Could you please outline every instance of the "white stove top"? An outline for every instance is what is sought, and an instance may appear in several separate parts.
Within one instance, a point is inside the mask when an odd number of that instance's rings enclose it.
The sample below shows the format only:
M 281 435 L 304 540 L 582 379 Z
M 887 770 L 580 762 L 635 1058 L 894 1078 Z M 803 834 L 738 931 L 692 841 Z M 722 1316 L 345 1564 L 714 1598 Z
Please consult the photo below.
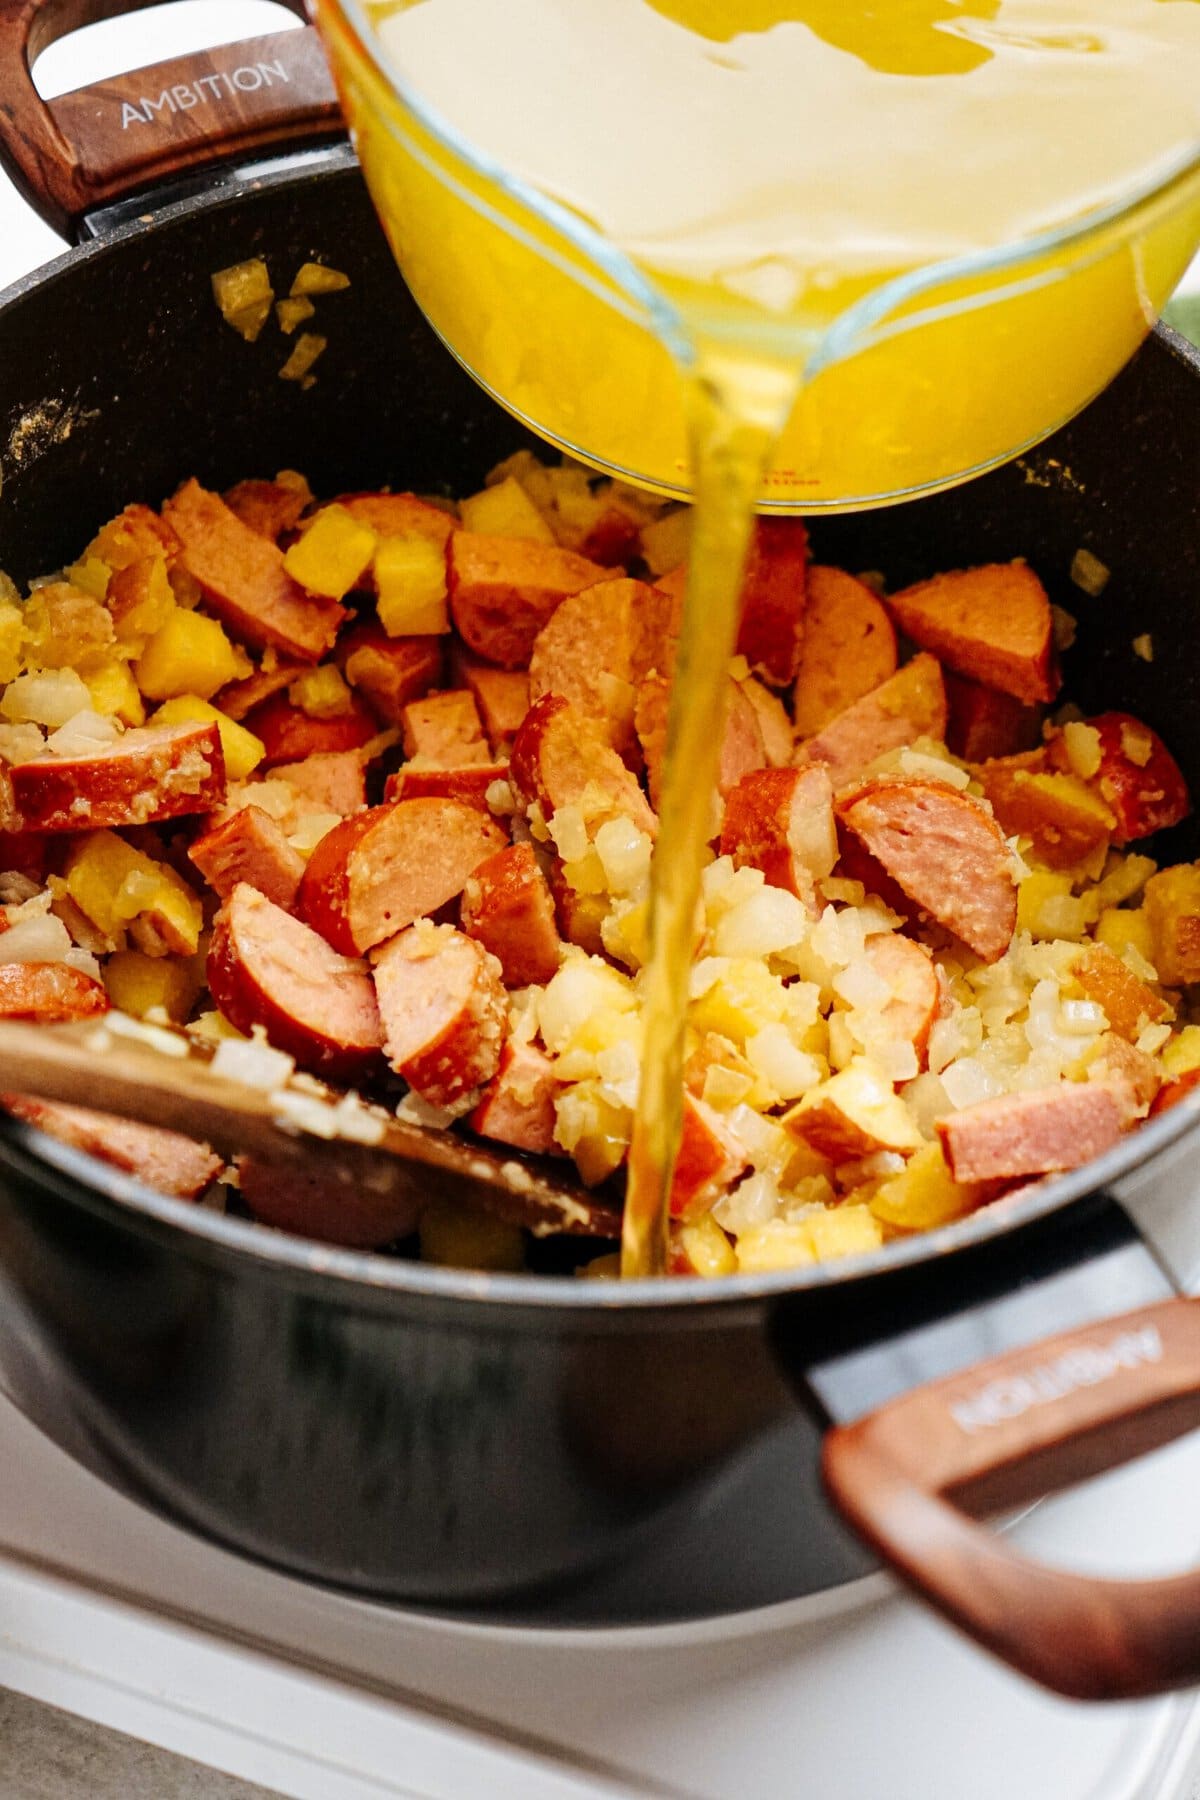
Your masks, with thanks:
M 517 1630 L 435 1619 L 327 1593 L 250 1565 L 154 1517 L 75 1466 L 0 1399 L 0 1684 L 304 1800 L 355 1800 L 400 1795 L 430 1800 L 571 1800 L 660 1793 L 706 1800 L 783 1796 L 835 1800 L 1200 1800 L 1200 1702 L 1194 1697 L 1096 1709 L 1057 1701 L 1016 1680 L 875 1578 L 839 1595 L 696 1626 L 604 1632 Z M 1200 1550 L 1200 1440 L 1191 1440 L 1034 1512 L 1016 1530 L 1033 1553 L 1117 1574 L 1186 1567 Z M 185 48 L 188 29 L 199 43 L 269 29 L 281 16 L 258 0 L 208 0 L 203 25 L 145 12 L 108 31 L 109 48 L 80 67 L 75 42 L 53 48 L 53 91 Z M 63 248 L 0 179 L 0 287 Z

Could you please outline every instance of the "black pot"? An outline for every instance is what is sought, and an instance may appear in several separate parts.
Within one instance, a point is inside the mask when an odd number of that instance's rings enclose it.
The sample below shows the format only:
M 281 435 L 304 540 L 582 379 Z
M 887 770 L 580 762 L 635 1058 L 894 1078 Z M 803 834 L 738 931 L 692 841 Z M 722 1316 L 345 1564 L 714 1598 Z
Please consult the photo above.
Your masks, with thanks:
M 608 1620 L 720 1611 L 805 1594 L 861 1574 L 868 1558 L 831 1512 L 818 1476 L 829 1420 L 860 1421 L 907 1388 L 1025 1344 L 1016 1372 L 1076 1367 L 1043 1333 L 1069 1329 L 1104 1357 L 1119 1327 L 1096 1323 L 1133 1306 L 1149 1349 L 1094 1380 L 1043 1384 L 1024 1442 L 1007 1413 L 981 1453 L 975 1425 L 956 1446 L 945 1393 L 932 1394 L 921 1430 L 944 1451 L 938 1487 L 979 1511 L 1099 1468 L 1197 1422 L 1200 1325 L 1140 1236 L 1136 1214 L 1180 1277 L 1200 1260 L 1200 1231 L 1181 1207 L 1195 1115 L 1186 1103 L 1085 1169 L 868 1257 L 770 1277 L 614 1286 L 543 1277 L 486 1277 L 333 1250 L 164 1198 L 17 1123 L 0 1121 L 0 1379 L 46 1434 L 153 1506 L 252 1556 L 327 1583 L 414 1602 L 570 1619 L 596 1618 L 595 1579 L 658 1531 L 666 1544 L 707 1520 L 709 1547 L 668 1596 L 644 1589 L 602 1602 Z M 0 565 L 21 582 L 74 556 L 98 523 L 135 498 L 157 504 L 188 474 L 213 487 L 292 465 L 323 494 L 385 483 L 463 493 L 528 437 L 455 366 L 424 322 L 395 270 L 350 154 L 343 148 L 211 182 L 202 194 L 107 219 L 105 234 L 0 297 Z M 1024 554 L 1081 623 L 1066 690 L 1086 708 L 1125 707 L 1163 731 L 1185 767 L 1200 776 L 1193 597 L 1200 591 L 1196 525 L 1200 448 L 1200 361 L 1181 341 L 1160 331 L 1103 398 L 1041 449 L 961 490 L 858 518 L 823 520 L 812 533 L 820 559 L 885 570 L 894 584 L 973 561 Z M 903 1469 L 864 1425 L 835 1434 L 829 1474 L 860 1530 L 940 1606 L 1016 1664 L 1070 1693 L 1140 1692 L 1200 1679 L 1200 1586 L 1042 1585 L 1059 1610 L 1048 1624 L 1016 1559 Z M 279 336 L 247 346 L 218 317 L 208 285 L 213 270 L 257 254 L 282 278 L 312 255 L 348 271 L 352 286 L 321 304 L 328 349 L 308 392 L 278 380 Z M 1089 546 L 1113 572 L 1102 597 L 1086 600 L 1067 577 L 1078 547 Z M 976 1398 L 997 1372 L 984 1369 L 949 1394 Z M 1153 636 L 1152 664 L 1130 650 L 1141 632 Z M 1162 855 L 1194 853 L 1183 829 Z

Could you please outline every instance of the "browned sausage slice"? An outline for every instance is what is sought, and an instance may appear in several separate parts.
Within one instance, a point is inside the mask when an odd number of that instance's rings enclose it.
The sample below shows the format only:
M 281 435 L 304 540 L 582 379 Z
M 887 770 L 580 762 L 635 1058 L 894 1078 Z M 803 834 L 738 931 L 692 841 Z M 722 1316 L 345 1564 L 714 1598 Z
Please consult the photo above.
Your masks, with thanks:
M 498 963 L 481 946 L 450 925 L 437 926 L 424 919 L 391 940 L 376 956 L 374 975 L 388 1058 L 393 1068 L 431 1105 L 460 1109 L 498 1072 L 507 1026 L 507 1000 Z
M 903 632 L 961 675 L 1030 704 L 1054 700 L 1060 680 L 1055 661 L 1051 607 L 1041 581 L 1025 563 L 1013 562 L 944 573 L 888 597 L 888 607 Z
M 317 751 L 297 761 L 277 764 L 272 771 L 272 779 L 284 781 L 315 809 L 349 817 L 362 810 L 366 803 L 364 757 L 360 750 Z
M 529 844 L 516 844 L 503 848 L 478 866 L 464 888 L 461 909 L 461 928 L 498 959 L 507 987 L 516 988 L 548 982 L 558 969 L 561 947 L 552 893 Z
M 823 763 L 828 766 L 835 791 L 843 787 L 879 757 L 913 743 L 920 737 L 943 738 L 946 725 L 946 695 L 939 665 L 933 657 L 921 653 L 889 679 L 849 707 L 798 747 L 796 764 Z
M 354 1080 L 377 1064 L 382 1038 L 373 985 L 364 968 L 332 949 L 321 936 L 246 884 L 240 884 L 216 916 L 207 963 L 208 982 L 217 1006 L 235 1028 L 248 1036 L 256 1024 L 263 1027 L 271 1044 L 293 1056 L 301 1067 L 334 1078 Z
M 287 688 L 304 672 L 306 665 L 294 660 L 279 659 L 273 669 L 259 668 L 252 674 L 221 689 L 213 704 L 230 718 L 240 722 L 255 708 Z
M 171 1131 L 121 1119 L 91 1110 L 10 1093 L 0 1095 L 0 1102 L 8 1112 L 61 1141 L 128 1173 L 158 1192 L 182 1199 L 194 1200 L 223 1169 L 223 1161 L 206 1146 Z
M 469 659 L 464 662 L 462 678 L 472 693 L 494 756 L 506 756 L 530 706 L 529 677 L 525 671 L 500 670 Z
M 440 636 L 388 636 L 376 625 L 359 625 L 338 642 L 337 660 L 347 681 L 364 695 L 376 713 L 391 724 L 401 724 L 404 708 L 441 684 L 444 667 L 444 649 Z
M 706 1211 L 727 1192 L 748 1166 L 747 1154 L 718 1111 L 686 1090 L 683 1097 L 683 1121 L 681 1141 L 672 1178 L 669 1207 L 672 1218 L 685 1221 Z
M 1063 1083 L 1057 1086 L 994 1098 L 964 1109 L 935 1122 L 953 1179 L 963 1182 L 1029 1177 L 1070 1170 L 1103 1153 L 1119 1140 L 1127 1112 L 1117 1083 Z
M 159 725 L 127 731 L 111 745 L 84 757 L 45 756 L 8 766 L 0 774 L 0 828 L 7 831 L 66 832 L 137 825 L 218 808 L 225 796 L 224 759 L 216 723 Z
M 532 703 L 548 693 L 556 693 L 601 725 L 611 746 L 624 757 L 635 745 L 634 711 L 638 688 L 651 671 L 669 672 L 673 659 L 671 598 L 644 583 L 630 579 L 615 579 L 601 582 L 565 599 L 536 638 L 529 664 L 529 696 Z
M 530 710 L 513 743 L 510 765 L 511 778 L 527 803 L 538 803 L 547 820 L 563 806 L 582 805 L 588 824 L 597 825 L 612 817 L 625 816 L 651 837 L 657 833 L 657 821 L 635 779 L 612 748 L 598 725 L 558 695 L 546 694 Z
M 879 1010 L 885 1036 L 898 1042 L 911 1043 L 921 1065 L 925 1062 L 930 1032 L 939 1012 L 941 994 L 936 969 L 930 953 L 922 946 L 896 933 L 874 934 L 866 940 L 865 955 L 874 973 L 886 982 L 891 992 Z
M 606 578 L 606 568 L 559 546 L 524 540 L 458 531 L 451 535 L 447 549 L 447 576 L 450 610 L 456 628 L 468 647 L 490 662 L 506 668 L 526 667 L 539 632 L 565 598 Z
M 795 680 L 800 657 L 806 602 L 807 534 L 799 519 L 758 518 L 755 523 L 743 577 L 741 618 L 736 648 L 769 684 L 782 688 Z
M 368 809 L 337 826 L 322 839 L 310 857 L 300 889 L 299 904 L 302 916 L 336 949 L 347 955 L 359 955 L 456 897 L 478 865 L 507 842 L 506 832 L 477 805 L 446 798 L 417 798 Z
M 55 962 L 0 963 L 0 1017 L 54 1023 L 97 1016 L 109 1009 L 108 995 L 102 983 L 69 965 Z
M 746 775 L 767 765 L 768 759 L 758 710 L 748 696 L 745 684 L 730 677 L 726 689 L 726 715 L 717 772 L 717 792 L 725 799 Z M 645 761 L 651 800 L 658 806 L 665 763 L 671 688 L 667 678 L 656 673 L 643 680 L 637 696 L 635 715 L 637 731 Z
M 418 757 L 429 766 L 460 767 L 474 762 L 483 763 L 491 760 L 472 693 L 467 689 L 455 689 L 429 694 L 404 706 L 401 718 L 405 754 L 410 758 Z
M 1016 924 L 1017 890 L 1010 852 L 1000 827 L 980 803 L 964 793 L 938 782 L 920 779 L 874 780 L 843 798 L 837 805 L 838 820 L 916 908 L 956 935 L 985 962 L 997 961 L 1010 944 Z
M 496 782 L 507 780 L 509 764 L 489 761 L 458 767 L 441 767 L 429 768 L 407 764 L 389 776 L 385 785 L 384 800 L 389 801 L 428 797 L 443 797 L 469 803 L 488 811 L 488 792 Z
M 314 663 L 332 647 L 339 625 L 349 615 L 337 602 L 308 595 L 286 571 L 283 554 L 275 544 L 244 523 L 220 498 L 191 479 L 163 506 L 163 517 L 181 541 L 180 562 L 198 583 L 209 607 L 245 644 L 273 647 L 303 662 Z
M 812 737 L 846 710 L 895 674 L 897 665 L 896 632 L 881 602 L 866 585 L 841 569 L 814 565 L 807 572 L 807 598 L 800 658 L 794 689 L 795 733 L 801 739 Z
M 550 1058 L 533 1044 L 516 1044 L 506 1043 L 497 1073 L 487 1085 L 480 1100 L 466 1121 L 478 1134 L 532 1153 L 562 1155 L 554 1136 L 556 1120 L 555 1099 L 561 1088 Z
M 227 899 L 237 885 L 243 881 L 286 910 L 292 909 L 305 867 L 303 859 L 291 845 L 277 821 L 259 807 L 252 805 L 242 808 L 198 838 L 189 848 L 188 857 L 221 899 Z
M 807 903 L 814 899 L 814 879 L 830 875 L 837 860 L 837 842 L 832 803 L 832 787 L 827 770 L 818 765 L 808 768 L 783 768 L 754 771 L 743 778 L 727 798 L 719 849 L 739 866 L 759 867 L 768 884 L 785 888 Z

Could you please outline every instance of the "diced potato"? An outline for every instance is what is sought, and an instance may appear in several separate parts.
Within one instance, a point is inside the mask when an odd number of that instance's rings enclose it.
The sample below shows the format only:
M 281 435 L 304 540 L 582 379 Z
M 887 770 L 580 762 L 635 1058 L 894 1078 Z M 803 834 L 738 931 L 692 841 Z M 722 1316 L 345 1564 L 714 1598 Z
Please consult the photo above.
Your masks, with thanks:
M 1161 871 L 1147 881 L 1143 905 L 1152 933 L 1154 952 L 1151 959 L 1163 983 L 1174 986 L 1200 981 L 1200 865 L 1182 864 Z
M 94 710 L 103 715 L 115 717 L 128 727 L 139 727 L 145 723 L 145 709 L 131 670 L 126 662 L 113 658 L 88 673 L 84 678 Z
M 290 701 L 311 717 L 325 719 L 344 715 L 352 709 L 353 699 L 350 689 L 337 667 L 331 664 L 324 664 L 316 668 L 307 670 L 290 685 L 287 691 Z
M 1161 1062 L 1169 1078 L 1177 1078 L 1200 1067 L 1200 1026 L 1187 1025 L 1165 1046 L 1161 1054 Z
M 737 1255 L 727 1236 L 709 1212 L 679 1227 L 674 1235 L 672 1245 L 672 1266 L 677 1270 L 708 1278 L 735 1273 L 738 1267 Z
M 109 604 L 117 639 L 140 653 L 148 639 L 168 621 L 179 603 L 163 556 L 154 556 L 131 564 L 114 572 L 110 585 Z
M 147 643 L 135 667 L 138 686 L 149 699 L 166 700 L 193 694 L 205 700 L 230 682 L 247 673 L 245 656 L 239 653 L 219 622 L 199 613 L 175 608 Z
M 687 561 L 690 546 L 692 518 L 691 508 L 681 507 L 642 527 L 641 536 L 642 554 L 653 576 L 663 575 Z
M 1153 966 L 1154 940 L 1149 917 L 1141 910 L 1129 910 L 1118 908 L 1108 908 L 1101 913 L 1094 930 L 1094 939 L 1122 957 L 1128 949 L 1135 951 L 1140 958 Z
M 928 1143 L 914 1154 L 903 1170 L 883 1183 L 869 1201 L 870 1212 L 889 1226 L 910 1231 L 921 1231 L 933 1229 L 972 1210 L 979 1198 L 979 1187 L 955 1182 L 948 1169 L 940 1143 Z
M 375 532 L 355 518 L 343 507 L 335 503 L 320 509 L 299 538 L 288 550 L 283 561 L 288 572 L 308 592 L 338 601 L 358 583 L 368 566 L 377 546 Z
M 773 1220 L 742 1233 L 736 1241 L 737 1268 L 743 1273 L 765 1273 L 867 1252 L 883 1244 L 882 1226 L 865 1204 L 848 1204 L 821 1212 L 813 1212 L 796 1221 Z
M 1069 873 L 1037 870 L 1022 880 L 1018 889 L 1017 931 L 1028 931 L 1035 939 L 1046 940 L 1064 939 L 1074 942 L 1082 941 L 1097 912 L 1092 894 L 1074 895 L 1072 878 Z
M 427 537 L 414 535 L 383 538 L 375 552 L 374 569 L 378 595 L 377 611 L 380 623 L 389 637 L 439 635 L 449 630 L 444 548 Z
M 514 1273 L 524 1268 L 524 1239 L 521 1229 L 481 1211 L 476 1211 L 440 1198 L 428 1205 L 422 1213 L 418 1229 L 422 1260 L 439 1266 Z
M 184 1022 L 204 984 L 203 962 L 199 957 L 151 957 L 142 952 L 128 950 L 112 954 L 104 964 L 103 977 L 112 1005 L 133 1017 L 144 1018 L 149 1012 L 162 1010 L 174 1023 Z
M 286 335 L 291 335 L 299 325 L 314 315 L 315 309 L 311 300 L 305 296 L 286 298 L 277 302 L 275 308 L 277 320 L 281 330 Z
M 552 530 L 529 496 L 516 479 L 510 476 L 501 482 L 463 500 L 460 509 L 462 524 L 468 531 L 495 536 L 530 539 L 550 544 L 556 541 Z
M 260 258 L 253 258 L 216 272 L 211 277 L 213 295 L 222 317 L 250 343 L 255 340 L 269 315 L 274 296 L 266 263 Z
M 290 355 L 279 371 L 280 379 L 295 381 L 307 386 L 316 378 L 309 373 L 315 363 L 323 353 L 327 345 L 327 339 L 319 334 L 304 332 L 298 338 Z
M 689 1020 L 698 1032 L 714 1032 L 742 1046 L 767 1025 L 783 1022 L 787 1009 L 787 995 L 782 983 L 759 961 L 748 958 L 730 958 L 716 981 L 690 1007 Z
M 203 916 L 200 899 L 173 869 L 156 862 L 114 833 L 106 830 L 86 833 L 71 845 L 65 872 L 67 893 L 87 919 L 108 939 L 115 942 L 134 921 L 144 920 L 152 935 L 153 953 L 192 957 L 197 951 Z
M 20 673 L 23 663 L 22 647 L 25 637 L 22 608 L 6 600 L 0 602 L 0 685 L 7 684 Z
M 98 557 L 86 554 L 81 560 L 66 571 L 67 578 L 71 585 L 103 604 L 107 598 L 112 571 L 110 566 Z
M 923 1142 L 909 1111 L 879 1067 L 866 1058 L 858 1058 L 807 1094 L 783 1116 L 783 1125 L 835 1164 L 856 1160 L 883 1151 L 907 1154 L 920 1148 Z
M 311 261 L 302 265 L 292 283 L 290 292 L 292 297 L 318 295 L 344 290 L 351 285 L 349 276 L 340 270 Z
M 265 755 L 265 747 L 260 739 L 239 723 L 231 719 L 198 695 L 186 695 L 170 699 L 153 714 L 152 723 L 177 724 L 191 720 L 216 722 L 219 730 L 227 774 L 230 780 L 241 780 L 249 775 Z

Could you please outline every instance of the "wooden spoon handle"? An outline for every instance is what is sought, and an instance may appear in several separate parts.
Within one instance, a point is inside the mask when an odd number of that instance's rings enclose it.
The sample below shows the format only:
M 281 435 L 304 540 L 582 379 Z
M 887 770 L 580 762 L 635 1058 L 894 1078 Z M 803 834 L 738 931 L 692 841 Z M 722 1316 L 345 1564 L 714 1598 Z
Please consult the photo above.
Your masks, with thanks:
M 1200 1683 L 1200 1571 L 1158 1580 L 1117 1581 L 1054 1570 L 1028 1559 L 968 1517 L 1006 1509 L 1120 1464 L 1200 1426 L 1200 1301 L 1176 1299 L 1027 1347 L 910 1392 L 855 1423 L 831 1430 L 825 1442 L 823 1475 L 840 1510 L 879 1554 L 923 1599 L 1017 1670 L 1070 1697 L 1110 1699 L 1142 1696 Z
M 139 10 L 155 0 L 0 0 L 0 160 L 33 206 L 58 230 L 69 237 L 81 216 L 94 207 L 147 188 L 181 172 L 253 152 L 338 135 L 343 128 L 331 77 L 315 30 L 286 31 L 184 56 L 88 86 L 48 102 L 40 98 L 31 75 L 32 62 L 50 44 L 80 27 Z M 292 11 L 305 18 L 304 0 L 282 0 Z

